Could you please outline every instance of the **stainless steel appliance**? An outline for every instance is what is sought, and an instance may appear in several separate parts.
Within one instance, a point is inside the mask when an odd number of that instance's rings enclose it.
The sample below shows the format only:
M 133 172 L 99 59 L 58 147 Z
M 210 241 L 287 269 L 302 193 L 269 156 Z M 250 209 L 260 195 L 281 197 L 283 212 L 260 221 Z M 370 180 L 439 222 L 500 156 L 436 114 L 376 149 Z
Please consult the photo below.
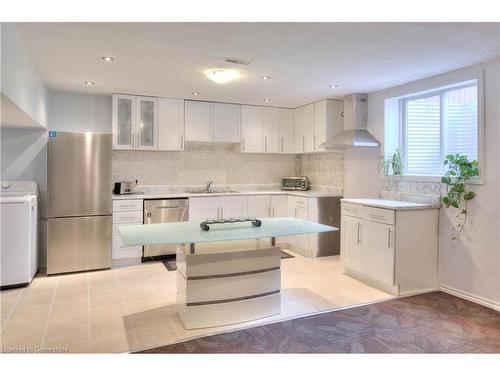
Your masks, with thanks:
M 112 134 L 50 132 L 48 146 L 48 189 L 47 246 L 47 274 L 51 274 L 108 268 L 111 264 L 112 214 L 111 183 Z
M 310 187 L 310 183 L 308 178 L 304 176 L 300 177 L 283 177 L 282 179 L 281 186 L 281 190 L 293 190 L 298 191 L 296 190 L 304 191 L 309 189 Z
M 144 224 L 152 224 L 174 222 L 188 221 L 189 217 L 189 207 L 187 198 L 175 198 L 171 199 L 158 199 L 144 200 Z M 143 247 L 143 260 L 147 260 L 156 257 L 176 254 L 176 245 L 148 245 Z
M 319 233 L 317 237 L 318 239 L 318 249 L 317 256 L 340 255 L 340 236 L 341 214 L 341 205 L 340 201 L 342 197 L 317 197 L 318 223 L 336 227 L 339 229 L 338 231 Z
M 137 179 L 135 182 L 125 181 L 115 182 L 114 185 L 113 190 L 113 194 L 118 195 L 133 194 L 132 190 L 137 184 Z

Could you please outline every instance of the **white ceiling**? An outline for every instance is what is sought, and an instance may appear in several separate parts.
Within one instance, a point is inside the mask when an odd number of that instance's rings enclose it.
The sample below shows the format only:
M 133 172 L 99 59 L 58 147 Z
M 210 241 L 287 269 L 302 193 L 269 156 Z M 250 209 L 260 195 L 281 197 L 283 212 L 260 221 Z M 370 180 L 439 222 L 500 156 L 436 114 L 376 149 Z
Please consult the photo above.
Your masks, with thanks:
M 355 92 L 371 92 L 487 60 L 500 56 L 500 23 L 60 23 L 19 23 L 19 27 L 48 87 L 62 90 L 109 94 L 115 92 L 182 98 L 194 98 L 191 94 L 194 90 L 201 93 L 195 99 L 295 107 L 328 97 L 332 98 Z M 241 70 L 241 78 L 226 85 L 219 85 L 208 80 L 202 72 L 211 68 L 233 68 Z M 225 63 L 226 57 L 251 61 L 250 65 L 244 66 Z M 101 60 L 101 56 L 112 56 L 116 60 L 108 64 Z M 95 81 L 96 85 L 89 87 L 84 85 L 83 81 Z M 327 86 L 332 83 L 338 84 L 340 88 L 332 89 Z M 263 75 L 272 76 L 271 80 L 260 80 Z M 272 103 L 264 103 L 264 98 L 272 98 Z

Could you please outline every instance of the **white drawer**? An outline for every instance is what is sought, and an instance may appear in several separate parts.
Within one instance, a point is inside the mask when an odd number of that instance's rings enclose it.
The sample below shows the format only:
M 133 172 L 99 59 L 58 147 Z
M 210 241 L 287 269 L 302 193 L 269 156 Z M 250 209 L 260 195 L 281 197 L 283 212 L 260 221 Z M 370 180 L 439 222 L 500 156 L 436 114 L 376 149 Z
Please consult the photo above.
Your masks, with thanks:
M 142 257 L 142 246 L 135 246 L 127 247 L 123 246 L 123 242 L 121 236 L 113 236 L 112 243 L 112 259 L 136 258 Z
M 126 199 L 128 200 L 113 200 L 113 211 L 130 211 L 143 210 L 143 200 L 141 199 L 134 200 L 130 199 L 130 200 Z
M 128 223 L 124 224 L 120 223 L 116 224 L 113 224 L 113 236 L 120 236 L 120 233 L 118 229 L 119 227 L 128 225 L 139 224 L 143 224 L 142 221 L 141 222 L 133 223 Z
M 349 203 L 345 202 L 341 202 L 341 212 L 344 216 L 345 215 L 357 217 L 361 217 L 362 215 L 362 206 L 358 204 Z
M 143 212 L 142 210 L 140 211 L 123 211 L 113 212 L 113 223 L 117 224 L 130 223 L 128 224 L 137 223 L 143 223 Z
M 307 208 L 308 206 L 308 201 L 306 197 L 290 196 L 288 196 L 287 199 L 287 204 L 289 204 L 296 207 Z
M 366 206 L 363 206 L 362 215 L 363 219 L 387 224 L 394 225 L 395 223 L 395 211 L 390 209 L 386 209 Z

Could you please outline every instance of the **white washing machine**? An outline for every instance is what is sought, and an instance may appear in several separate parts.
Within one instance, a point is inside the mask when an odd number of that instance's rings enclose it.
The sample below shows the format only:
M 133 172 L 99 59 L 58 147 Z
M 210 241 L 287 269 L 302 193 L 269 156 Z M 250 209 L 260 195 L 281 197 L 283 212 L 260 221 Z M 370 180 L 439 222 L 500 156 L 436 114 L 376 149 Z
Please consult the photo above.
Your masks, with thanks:
M 1 236 L 0 259 L 0 272 L 1 288 L 21 286 L 26 286 L 31 282 L 38 269 L 37 235 L 38 219 L 38 187 L 36 182 L 30 181 L 2 181 L 0 185 Z

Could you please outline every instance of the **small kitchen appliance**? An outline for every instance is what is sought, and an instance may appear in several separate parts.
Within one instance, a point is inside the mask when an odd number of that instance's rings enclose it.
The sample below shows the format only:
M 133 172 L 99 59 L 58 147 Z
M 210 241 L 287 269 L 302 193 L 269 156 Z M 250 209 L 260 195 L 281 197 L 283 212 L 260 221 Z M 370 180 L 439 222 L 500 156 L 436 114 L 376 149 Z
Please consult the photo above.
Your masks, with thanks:
M 310 183 L 308 177 L 304 176 L 300 177 L 283 177 L 282 179 L 281 186 L 281 190 L 303 191 L 307 191 L 310 187 Z
M 137 185 L 137 181 L 135 182 L 125 181 L 121 181 L 119 182 L 115 182 L 114 185 L 113 190 L 113 194 L 117 195 L 121 195 L 132 194 L 132 189 Z

